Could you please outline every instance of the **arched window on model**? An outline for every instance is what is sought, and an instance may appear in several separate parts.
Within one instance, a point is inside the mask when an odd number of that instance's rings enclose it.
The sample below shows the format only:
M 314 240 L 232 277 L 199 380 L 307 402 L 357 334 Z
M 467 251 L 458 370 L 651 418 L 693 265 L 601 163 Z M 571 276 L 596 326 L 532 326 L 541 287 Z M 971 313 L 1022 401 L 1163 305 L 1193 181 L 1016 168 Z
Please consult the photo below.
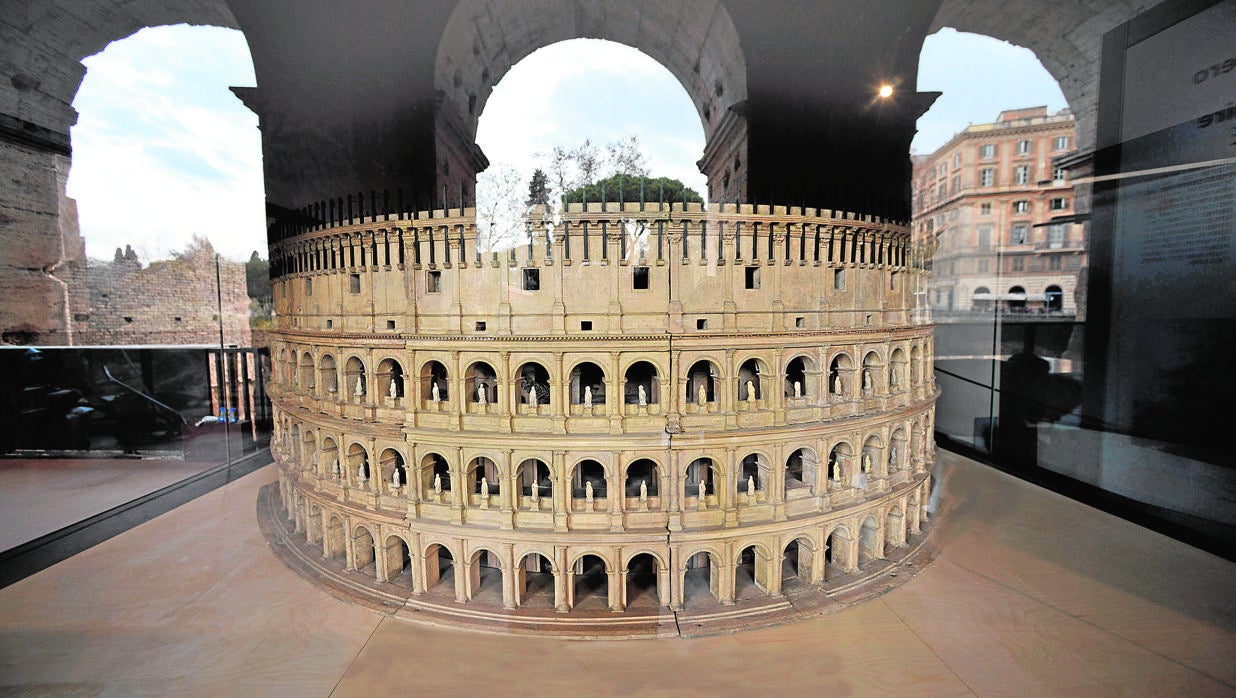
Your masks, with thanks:
M 906 377 L 906 370 L 907 362 L 905 352 L 900 348 L 895 348 L 891 355 L 888 370 L 888 381 L 889 391 L 894 393 L 904 391 L 908 386 L 908 381 Z
M 316 389 L 317 383 L 314 373 L 314 361 L 312 355 L 308 352 L 304 352 L 301 357 L 299 367 L 299 385 L 300 389 L 306 392 L 311 393 Z
M 840 399 L 848 399 L 853 393 L 850 383 L 852 379 L 852 361 L 848 354 L 842 353 L 834 357 L 830 364 L 828 379 L 828 392 Z
M 452 480 L 449 466 L 444 457 L 436 453 L 429 453 L 422 458 L 421 465 L 422 497 L 432 500 L 440 494 L 450 492 L 452 488 Z
M 627 466 L 624 487 L 624 493 L 629 498 L 633 497 L 637 498 L 641 496 L 641 490 L 648 497 L 659 496 L 659 471 L 656 463 L 649 459 L 638 459 Z
M 714 364 L 706 360 L 700 360 L 693 363 L 687 373 L 686 390 L 686 402 L 704 410 L 706 403 L 714 403 L 717 399 L 717 393 L 716 388 L 718 373 Z M 700 403 L 701 398 L 705 404 Z
M 397 487 L 401 488 L 407 485 L 408 480 L 403 457 L 397 450 L 388 448 L 382 451 L 379 462 L 380 466 L 380 478 L 392 489 Z
M 491 459 L 481 456 L 472 460 L 468 465 L 467 478 L 470 494 L 477 495 L 477 503 L 484 505 L 488 504 L 488 497 L 500 495 L 500 475 L 496 463 Z
M 624 403 L 628 405 L 643 406 L 650 406 L 658 404 L 659 400 L 660 387 L 658 373 L 655 366 L 649 362 L 639 361 L 631 365 L 626 371 L 624 377 Z
M 580 462 L 573 468 L 571 480 L 572 497 L 579 502 L 586 501 L 590 492 L 593 499 L 603 499 L 607 497 L 607 480 L 604 466 L 596 460 L 587 459 Z
M 541 509 L 543 499 L 545 508 L 552 504 L 552 483 L 549 469 L 545 462 L 538 459 L 526 459 L 520 463 L 517 473 L 521 500 L 521 505 L 525 508 Z
M 685 497 L 697 497 L 706 496 L 711 493 L 715 493 L 714 484 L 714 471 L 715 465 L 711 458 L 698 458 L 689 463 L 685 475 Z
M 746 494 L 749 498 L 762 499 L 761 493 L 766 489 L 769 468 L 760 455 L 752 453 L 745 456 L 742 460 L 740 466 L 740 477 L 736 487 L 738 491 Z M 751 499 L 748 503 L 754 503 L 755 499 Z M 754 491 L 750 490 L 754 486 Z
M 517 370 L 515 379 L 519 405 L 524 406 L 523 412 L 535 413 L 543 406 L 549 406 L 551 402 L 551 394 L 549 373 L 541 364 L 534 362 L 523 363 Z
M 810 358 L 801 356 L 793 359 L 787 364 L 784 387 L 784 396 L 792 401 L 807 397 L 813 392 L 808 380 L 808 372 L 814 372 L 814 363 Z
M 738 386 L 738 399 L 740 403 L 753 403 L 764 399 L 762 379 L 767 373 L 766 365 L 757 359 L 748 359 L 741 364 L 737 372 Z
M 842 442 L 836 445 L 831 449 L 828 462 L 828 478 L 833 487 L 850 487 L 852 477 L 851 462 L 853 451 L 849 444 Z
M 808 448 L 799 448 L 792 452 L 786 462 L 785 479 L 786 497 L 789 498 L 799 492 L 813 493 L 817 475 L 818 465 L 818 459 L 814 451 Z
M 345 397 L 346 401 L 357 402 L 369 402 L 369 378 L 366 374 L 364 363 L 356 355 L 348 358 L 345 367 L 345 383 L 344 387 L 348 393 Z
M 422 406 L 432 409 L 439 403 L 445 403 L 449 398 L 449 383 L 447 370 L 443 364 L 437 361 L 428 361 L 421 368 L 419 380 Z
M 605 384 L 605 374 L 601 367 L 591 362 L 582 362 L 574 367 L 571 371 L 569 388 L 571 404 L 585 407 L 601 405 L 606 403 Z
M 482 361 L 477 361 L 468 366 L 465 372 L 465 387 L 466 402 L 475 407 L 481 407 L 496 404 L 498 399 L 496 371 L 487 363 Z
M 403 369 L 399 362 L 393 359 L 388 358 L 381 361 L 378 365 L 376 379 L 376 385 L 372 387 L 377 393 L 377 397 L 384 405 L 393 406 L 396 400 L 403 397 L 405 388 L 404 384 Z

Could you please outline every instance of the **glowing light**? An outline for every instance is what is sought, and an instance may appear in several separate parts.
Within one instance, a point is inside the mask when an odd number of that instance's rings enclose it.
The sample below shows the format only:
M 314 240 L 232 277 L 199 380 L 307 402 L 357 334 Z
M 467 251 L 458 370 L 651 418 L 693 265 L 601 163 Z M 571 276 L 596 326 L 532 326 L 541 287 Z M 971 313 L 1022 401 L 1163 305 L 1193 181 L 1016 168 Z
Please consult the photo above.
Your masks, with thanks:
M 894 89 L 892 85 L 888 84 L 884 84 L 879 87 L 877 94 L 882 99 L 886 99 L 892 96 Z

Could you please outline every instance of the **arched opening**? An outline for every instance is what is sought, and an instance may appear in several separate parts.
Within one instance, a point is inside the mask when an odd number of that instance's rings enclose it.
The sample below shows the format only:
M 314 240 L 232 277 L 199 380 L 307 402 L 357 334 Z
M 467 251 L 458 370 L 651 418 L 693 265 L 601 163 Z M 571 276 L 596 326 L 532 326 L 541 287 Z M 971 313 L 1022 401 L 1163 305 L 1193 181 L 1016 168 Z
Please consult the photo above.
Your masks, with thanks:
M 320 378 L 317 382 L 323 396 L 334 399 L 338 397 L 338 373 L 335 359 L 331 354 L 325 354 L 319 363 L 319 370 Z
M 972 310 L 976 312 L 987 312 L 991 310 L 994 298 L 989 288 L 985 286 L 979 286 L 974 291 L 972 295 Z
M 516 584 L 517 604 L 521 607 L 548 609 L 555 608 L 555 589 L 553 564 L 550 557 L 536 552 L 529 552 L 518 562 Z
M 689 463 L 685 473 L 685 497 L 698 497 L 702 505 L 707 494 L 715 494 L 714 463 L 711 458 L 697 458 Z
M 879 525 L 873 516 L 868 516 L 862 523 L 859 534 L 858 567 L 863 568 L 867 567 L 870 563 L 883 557 L 883 546 L 880 538 Z
M 905 429 L 897 428 L 890 437 L 890 444 L 887 462 L 889 472 L 894 473 L 898 471 L 908 469 L 908 458 L 909 454 Z
M 847 554 L 850 537 L 848 529 L 843 526 L 838 526 L 826 537 L 824 560 L 824 580 L 828 581 L 846 574 L 848 570 Z
M 375 544 L 372 534 L 365 527 L 357 527 L 353 535 L 353 545 L 354 567 L 357 572 L 367 576 L 375 576 L 376 552 Z
M 708 403 L 712 403 L 717 400 L 716 391 L 716 386 L 719 375 L 715 365 L 711 362 L 706 360 L 700 360 L 691 365 L 686 377 L 686 400 L 689 404 L 693 404 L 702 409 Z
M 638 459 L 627 466 L 624 488 L 626 497 L 634 497 L 642 499 L 646 497 L 655 497 L 659 495 L 659 470 L 657 464 L 650 459 Z
M 390 483 L 391 489 L 401 488 L 407 485 L 407 474 L 402 454 L 397 450 L 388 448 L 382 451 L 379 461 L 380 471 L 380 476 L 384 482 Z
M 689 610 L 699 610 L 694 606 L 705 607 L 713 606 L 720 600 L 719 575 L 720 565 L 715 555 L 706 551 L 699 551 L 689 556 L 686 561 L 683 584 L 683 601 Z
M 765 566 L 766 557 L 754 544 L 744 548 L 739 552 L 735 569 L 734 592 L 735 602 L 760 596 L 764 594 L 767 573 Z
M 526 459 L 520 463 L 518 471 L 518 479 L 520 486 L 521 505 L 525 508 L 532 508 L 539 509 L 541 500 L 549 500 L 552 496 L 552 483 L 548 466 L 542 461 L 538 459 Z
M 745 456 L 740 463 L 740 480 L 738 484 L 739 489 L 747 495 L 749 503 L 753 503 L 761 497 L 760 493 L 765 490 L 768 480 L 768 465 L 761 455 L 752 453 Z
M 364 364 L 359 357 L 353 356 L 348 358 L 345 367 L 345 382 L 344 386 L 348 393 L 347 399 L 357 403 L 366 401 L 369 387 L 368 378 Z
M 627 564 L 626 577 L 626 596 L 625 603 L 627 607 L 654 609 L 661 605 L 659 594 L 659 576 L 661 572 L 659 563 L 655 557 L 648 553 L 642 553 L 634 556 Z
M 366 489 L 370 487 L 370 481 L 372 476 L 368 454 L 365 448 L 359 443 L 353 443 L 348 448 L 348 475 L 350 480 L 355 486 Z
M 1045 289 L 1046 309 L 1049 312 L 1059 312 L 1063 311 L 1064 294 L 1060 286 L 1052 284 Z
M 496 463 L 491 459 L 482 456 L 472 459 L 468 465 L 467 478 L 469 485 L 469 492 L 473 497 L 473 503 L 483 507 L 489 505 L 490 497 L 500 495 L 500 475 Z
M 326 436 L 321 442 L 321 455 L 318 459 L 319 472 L 320 476 L 327 477 L 334 479 L 339 479 L 344 473 L 339 462 L 339 447 L 330 436 Z
M 517 371 L 517 388 L 519 404 L 534 408 L 544 405 L 547 406 L 551 404 L 551 395 L 549 373 L 541 364 L 534 362 L 528 362 L 521 365 Z
M 301 437 L 301 452 L 298 459 L 298 467 L 303 470 L 315 472 L 319 466 L 319 462 L 320 456 L 317 449 L 314 432 L 307 429 Z
M 387 404 L 393 404 L 398 399 L 404 397 L 404 380 L 402 367 L 398 361 L 389 358 L 383 360 L 378 364 L 377 375 L 377 389 L 381 390 L 382 399 Z
M 804 491 L 809 494 L 813 494 L 818 473 L 818 459 L 814 451 L 808 448 L 798 448 L 790 454 L 786 461 L 785 478 L 786 497 L 789 498 L 798 492 Z
M 480 406 L 496 404 L 498 399 L 497 386 L 497 374 L 487 362 L 479 361 L 469 365 L 465 372 L 465 393 L 470 404 Z
M 306 537 L 306 541 L 310 544 L 319 544 L 323 541 L 324 532 L 321 509 L 316 505 L 312 505 L 309 509 L 305 527 Z
M 922 357 L 922 350 L 916 345 L 911 348 L 910 357 L 910 378 L 912 387 L 920 384 L 923 379 L 922 368 L 923 364 Z
M 852 369 L 852 361 L 848 354 L 842 353 L 834 357 L 830 363 L 828 381 L 828 389 L 831 394 L 843 399 L 853 394 L 850 384 Z
M 880 383 L 880 374 L 883 367 L 879 356 L 876 352 L 872 351 L 866 353 L 863 359 L 861 377 L 861 385 L 863 396 L 869 396 L 877 394 L 876 386 Z
M 470 577 L 468 599 L 492 606 L 501 606 L 503 602 L 502 595 L 502 578 L 503 572 L 497 554 L 487 549 L 482 549 L 474 551 L 468 564 Z
M 586 502 L 591 495 L 591 499 L 605 499 L 607 495 L 607 483 L 605 467 L 596 460 L 587 459 L 580 462 L 573 469 L 571 478 L 573 499 L 579 502 Z
M 660 385 L 657 371 L 655 366 L 649 362 L 639 361 L 631 365 L 625 372 L 624 397 L 625 404 L 641 406 L 654 405 L 659 402 Z
M 905 352 L 900 348 L 895 348 L 892 353 L 890 359 L 888 382 L 890 392 L 899 392 L 903 390 L 907 387 L 908 383 L 906 376 L 906 370 L 907 362 Z
M 301 355 L 299 367 L 299 387 L 306 392 L 312 393 L 316 389 L 317 385 L 314 373 L 314 361 L 312 356 L 308 351 Z
M 452 488 L 450 469 L 446 459 L 436 453 L 429 453 L 422 458 L 421 465 L 422 497 L 431 499 L 440 494 L 450 492 Z
M 904 544 L 905 534 L 904 518 L 899 507 L 895 506 L 889 510 L 886 516 L 884 532 L 884 547 L 883 551 L 885 556 L 891 553 L 893 549 L 899 547 Z
M 1026 306 L 1026 293 L 1024 287 L 1016 285 L 1009 288 L 1006 298 L 1007 309 L 1014 312 L 1021 312 L 1025 310 Z
M 426 576 L 425 583 L 425 591 L 433 591 L 440 585 L 449 591 L 450 596 L 454 599 L 454 558 L 451 552 L 447 547 L 437 543 L 427 546 L 424 558 L 424 563 Z
M 782 557 L 782 582 L 784 590 L 787 583 L 798 582 L 809 585 L 812 575 L 813 553 L 813 546 L 809 538 L 801 537 L 789 542 L 784 549 Z
M 590 362 L 582 362 L 571 369 L 569 388 L 571 404 L 585 407 L 605 404 L 605 372 L 597 365 Z
M 587 554 L 582 556 L 575 561 L 573 568 L 573 607 L 577 608 L 601 610 L 608 607 L 608 570 L 604 559 L 596 555 Z
M 384 578 L 388 583 L 392 583 L 402 590 L 410 592 L 414 590 L 411 552 L 407 543 L 400 536 L 392 535 L 386 539 L 386 572 Z
M 345 535 L 346 535 L 343 519 L 337 515 L 331 514 L 328 518 L 323 534 L 324 555 L 328 558 L 342 558 L 346 553 Z
M 850 485 L 851 471 L 851 462 L 853 451 L 849 443 L 841 442 L 834 446 L 830 451 L 828 463 L 828 478 L 835 487 L 846 487 Z
M 438 403 L 443 403 L 449 399 L 449 387 L 448 374 L 444 365 L 437 361 L 429 361 L 422 365 L 420 373 L 421 398 L 424 407 L 434 408 Z
M 767 373 L 765 364 L 757 359 L 748 359 L 741 364 L 737 372 L 738 388 L 738 401 L 748 403 L 763 400 L 762 376 Z
M 811 395 L 812 391 L 807 378 L 808 372 L 814 371 L 814 363 L 807 357 L 796 357 L 787 364 L 785 377 L 784 396 L 793 400 L 807 397 Z
M 882 469 L 885 462 L 883 459 L 884 453 L 884 446 L 883 442 L 879 436 L 872 434 L 864 441 L 861 459 L 861 469 L 864 475 L 873 476 L 883 475 Z

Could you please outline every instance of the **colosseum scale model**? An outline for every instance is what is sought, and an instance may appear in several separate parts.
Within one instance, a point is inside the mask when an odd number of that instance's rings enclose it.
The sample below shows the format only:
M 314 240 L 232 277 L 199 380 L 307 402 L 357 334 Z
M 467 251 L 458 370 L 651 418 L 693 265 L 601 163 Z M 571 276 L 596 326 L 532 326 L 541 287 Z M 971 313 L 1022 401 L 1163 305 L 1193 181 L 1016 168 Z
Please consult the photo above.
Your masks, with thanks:
M 924 540 L 935 399 L 931 326 L 912 321 L 913 289 L 908 228 L 866 216 L 822 210 L 727 204 L 571 204 L 555 225 L 528 224 L 527 243 L 510 250 L 485 251 L 472 208 L 345 218 L 342 200 L 309 212 L 332 223 L 279 230 L 270 250 L 278 328 L 272 337 L 278 493 L 267 493 L 264 526 L 287 563 L 337 594 L 404 616 L 473 627 L 592 636 L 720 632 L 817 611 L 882 576 L 881 589 Z

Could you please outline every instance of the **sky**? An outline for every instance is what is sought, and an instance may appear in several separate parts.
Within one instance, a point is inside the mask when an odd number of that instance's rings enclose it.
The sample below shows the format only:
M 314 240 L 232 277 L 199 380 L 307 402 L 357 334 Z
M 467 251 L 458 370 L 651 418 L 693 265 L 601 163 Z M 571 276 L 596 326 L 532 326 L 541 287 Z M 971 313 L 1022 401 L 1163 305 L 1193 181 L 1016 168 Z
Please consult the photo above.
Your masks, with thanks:
M 145 263 L 187 247 L 194 235 L 204 235 L 226 257 L 245 261 L 254 250 L 266 257 L 263 183 L 257 118 L 229 91 L 228 86 L 255 86 L 254 72 L 243 35 L 232 29 L 181 26 L 146 28 L 83 61 L 88 70 L 73 104 L 80 117 L 71 132 L 73 155 L 67 194 L 77 201 L 81 231 L 90 258 L 111 259 L 115 248 L 131 245 Z M 555 144 L 570 148 L 588 139 L 599 146 L 635 134 L 646 152 L 652 175 L 676 177 L 704 194 L 706 185 L 696 166 L 704 145 L 700 119 L 685 91 L 669 71 L 638 50 L 607 41 L 579 39 L 542 48 L 513 66 L 493 90 L 479 121 L 477 141 L 495 168 L 506 164 L 527 177 Z M 911 151 L 928 154 L 970 123 L 992 122 L 1001 110 L 1045 104 L 1052 112 L 1066 106 L 1059 87 L 1029 50 L 990 38 L 945 29 L 927 38 L 921 56 L 918 90 L 944 92 L 920 123 Z

